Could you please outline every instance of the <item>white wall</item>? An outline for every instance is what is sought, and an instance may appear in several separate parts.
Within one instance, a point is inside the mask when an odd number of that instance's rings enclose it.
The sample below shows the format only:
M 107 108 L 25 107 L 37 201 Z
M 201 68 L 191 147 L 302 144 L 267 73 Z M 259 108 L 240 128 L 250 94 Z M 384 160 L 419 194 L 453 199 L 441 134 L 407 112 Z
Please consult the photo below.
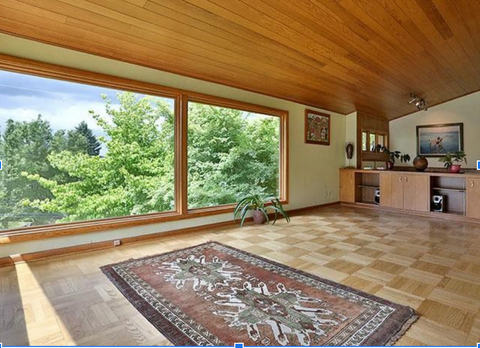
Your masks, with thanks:
M 476 168 L 476 161 L 480 159 L 480 91 L 430 108 L 427 111 L 420 111 L 415 113 L 390 122 L 390 145 L 391 149 L 397 150 L 411 155 L 412 159 L 417 155 L 416 144 L 416 125 L 424 125 L 450 123 L 464 123 L 464 150 L 467 155 L 468 167 L 472 168 Z M 437 158 L 428 158 L 429 162 L 429 167 L 443 167 L 443 163 L 439 162 Z
M 86 54 L 0 34 L 0 53 L 96 72 L 198 92 L 257 104 L 289 111 L 290 117 L 289 175 L 290 193 L 288 209 L 292 209 L 338 201 L 338 169 L 345 165 L 345 131 L 346 123 L 345 116 L 324 110 L 316 109 L 331 114 L 332 137 L 330 146 L 304 144 L 304 105 L 203 81 Z M 15 254 L 37 251 L 108 240 L 130 236 L 153 233 L 230 220 L 233 216 L 227 214 L 188 220 L 106 231 L 87 234 L 0 246 L 0 257 Z

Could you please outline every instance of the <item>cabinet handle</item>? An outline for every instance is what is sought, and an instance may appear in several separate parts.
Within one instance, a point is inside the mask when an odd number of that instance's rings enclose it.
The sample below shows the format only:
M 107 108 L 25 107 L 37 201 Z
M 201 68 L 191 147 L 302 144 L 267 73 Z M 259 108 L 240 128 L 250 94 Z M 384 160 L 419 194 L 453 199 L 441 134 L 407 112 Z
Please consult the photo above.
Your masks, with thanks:
M 474 186 L 474 182 L 475 181 L 471 180 L 471 185 L 472 189 Z
M 401 176 L 398 178 L 400 183 L 401 181 L 402 183 L 402 177 Z
M 408 177 L 405 177 L 405 182 L 409 183 L 408 182 Z

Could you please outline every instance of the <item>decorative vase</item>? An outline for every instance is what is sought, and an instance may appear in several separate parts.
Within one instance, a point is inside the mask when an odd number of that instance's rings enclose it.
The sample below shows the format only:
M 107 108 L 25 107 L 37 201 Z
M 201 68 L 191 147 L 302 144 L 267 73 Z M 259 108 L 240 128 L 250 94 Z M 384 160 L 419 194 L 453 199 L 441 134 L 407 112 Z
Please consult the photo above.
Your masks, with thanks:
M 354 147 L 352 143 L 348 143 L 346 146 L 346 149 L 347 159 L 349 159 L 349 160 L 353 158 L 353 155 Z
M 449 167 L 451 168 L 449 168 L 451 173 L 459 173 L 461 169 L 461 165 L 455 164 L 454 164 Z
M 386 162 L 387 168 L 387 170 L 393 170 L 394 168 L 394 162 L 390 161 L 388 161 Z
M 423 156 L 417 156 L 413 161 L 413 165 L 416 170 L 422 172 L 428 167 L 428 160 Z
M 252 211 L 252 215 L 254 223 L 254 224 L 259 225 L 263 224 L 265 221 L 265 217 L 262 211 L 258 210 L 254 210 Z

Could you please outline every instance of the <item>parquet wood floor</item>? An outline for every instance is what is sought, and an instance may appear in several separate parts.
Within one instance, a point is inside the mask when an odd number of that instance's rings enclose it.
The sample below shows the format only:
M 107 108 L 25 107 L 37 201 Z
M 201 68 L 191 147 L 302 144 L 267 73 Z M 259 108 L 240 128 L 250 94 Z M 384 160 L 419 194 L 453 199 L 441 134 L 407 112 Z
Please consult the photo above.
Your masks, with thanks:
M 392 301 L 411 306 L 422 316 L 397 344 L 402 345 L 474 345 L 480 341 L 480 225 L 423 218 L 397 214 L 335 206 L 293 217 L 290 225 L 281 220 L 274 226 L 270 225 L 216 230 L 162 238 L 152 241 L 128 245 L 101 251 L 84 253 L 29 263 L 0 269 L 0 342 L 8 345 L 171 345 L 142 315 L 136 311 L 99 270 L 100 266 L 128 259 L 151 255 L 214 240 L 230 245 L 362 290 Z

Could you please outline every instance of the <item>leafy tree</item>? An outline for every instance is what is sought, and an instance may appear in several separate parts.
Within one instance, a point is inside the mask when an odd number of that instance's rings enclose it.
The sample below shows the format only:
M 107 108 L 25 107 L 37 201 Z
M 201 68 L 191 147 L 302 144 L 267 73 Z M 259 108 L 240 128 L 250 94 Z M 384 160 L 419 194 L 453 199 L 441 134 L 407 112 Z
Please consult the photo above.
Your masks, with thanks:
M 23 123 L 8 121 L 6 130 L 0 140 L 0 155 L 9 161 L 5 163 L 9 170 L 0 175 L 0 204 L 6 212 L 18 212 L 21 217 L 29 216 L 34 224 L 84 220 L 174 210 L 174 116 L 168 104 L 159 97 L 141 97 L 132 93 L 121 93 L 116 96 L 120 104 L 113 104 L 104 96 L 107 118 L 91 111 L 91 115 L 106 136 L 97 139 L 85 122 L 72 130 L 58 130 L 53 135 L 49 124 L 40 117 L 32 122 Z M 202 207 L 237 202 L 246 194 L 278 195 L 279 179 L 279 123 L 276 117 L 256 117 L 242 111 L 194 103 L 189 103 L 188 152 L 189 207 Z M 106 150 L 105 156 L 99 157 L 99 151 L 103 145 Z M 5 221 L 11 218 L 4 213 Z
M 146 97 L 138 100 L 134 93 L 122 93 L 117 96 L 121 104 L 118 109 L 113 107 L 110 100 L 103 96 L 106 103 L 106 111 L 112 122 L 91 111 L 92 115 L 108 137 L 99 139 L 106 144 L 108 150 L 104 158 L 83 153 L 74 153 L 67 151 L 52 154 L 47 158 L 55 168 L 78 180 L 71 182 L 61 182 L 46 178 L 38 174 L 31 174 L 27 177 L 52 192 L 54 199 L 30 201 L 30 205 L 44 211 L 65 213 L 66 217 L 60 221 L 74 221 L 172 210 L 174 205 L 173 116 L 167 103 L 158 98 Z
M 36 182 L 29 180 L 20 174 L 24 171 L 30 171 L 47 178 L 52 176 L 53 172 L 47 158 L 52 140 L 52 132 L 49 123 L 41 118 L 41 114 L 36 119 L 30 122 L 17 122 L 12 120 L 8 120 L 2 137 L 1 146 L 1 150 L 3 162 L 3 167 L 1 179 L 2 193 L 0 201 L 0 220 L 4 228 L 8 224 L 8 220 L 23 219 L 28 215 L 27 221 L 36 224 L 41 224 L 45 220 L 40 216 L 35 216 L 34 210 L 25 205 L 26 200 L 44 199 L 51 197 L 50 191 L 40 185 Z
M 65 130 L 59 130 L 54 134 L 52 144 L 52 152 L 56 152 L 69 151 L 73 153 L 85 153 L 92 156 L 97 156 L 100 154 L 101 144 L 88 126 L 86 122 L 82 121 L 75 129 L 67 131 Z
M 92 156 L 98 156 L 100 153 L 101 148 L 101 144 L 93 133 L 91 129 L 90 129 L 85 121 L 82 121 L 75 129 L 75 133 L 81 135 L 86 139 L 87 143 L 87 154 L 91 155 Z
M 189 207 L 203 207 L 238 202 L 243 196 L 252 192 L 269 195 L 278 195 L 279 177 L 279 124 L 277 118 L 252 118 L 248 113 L 238 110 L 194 103 L 190 103 L 189 108 L 188 154 L 189 158 Z

